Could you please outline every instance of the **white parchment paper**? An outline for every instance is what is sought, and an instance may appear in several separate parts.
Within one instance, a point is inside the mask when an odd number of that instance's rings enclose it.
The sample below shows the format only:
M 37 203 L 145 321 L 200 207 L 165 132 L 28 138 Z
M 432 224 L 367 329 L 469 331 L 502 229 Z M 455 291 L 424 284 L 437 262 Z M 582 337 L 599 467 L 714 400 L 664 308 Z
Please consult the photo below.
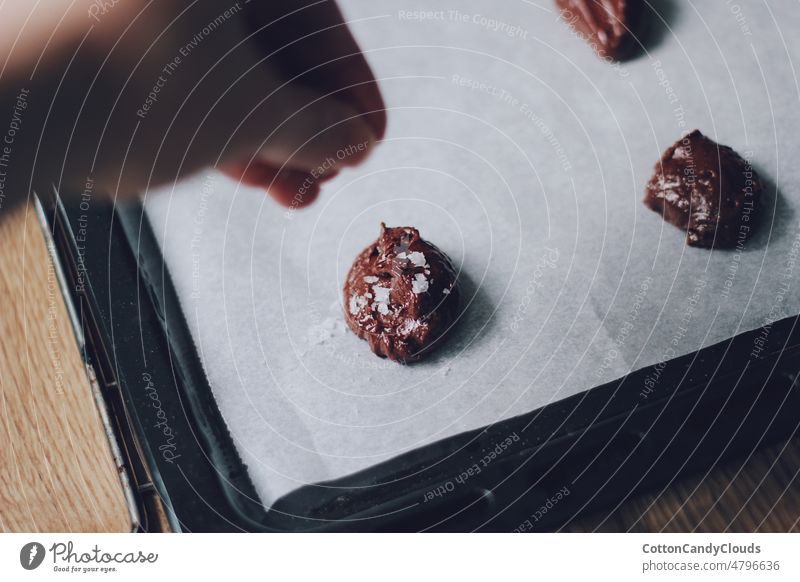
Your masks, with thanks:
M 624 65 L 605 64 L 559 20 L 549 0 L 505 2 L 346 0 L 342 7 L 380 82 L 390 112 L 387 137 L 364 166 L 343 172 L 326 186 L 313 207 L 289 215 L 257 189 L 244 187 L 213 172 L 146 194 L 146 208 L 162 247 L 218 405 L 265 504 L 304 484 L 339 477 L 448 436 L 529 411 L 626 374 L 800 312 L 797 284 L 800 116 L 798 83 L 800 12 L 793 2 L 658 2 L 647 53 Z M 380 223 L 412 226 L 449 254 L 460 269 L 469 308 L 446 346 L 425 362 L 406 367 L 378 359 L 343 324 L 340 289 L 355 254 L 377 237 Z M 750 159 L 767 184 L 763 210 L 751 239 L 736 251 L 709 251 L 685 247 L 683 234 L 641 204 L 643 188 L 664 148 L 695 127 Z M 645 386 L 627 386 L 645 398 L 659 389 L 657 376 Z

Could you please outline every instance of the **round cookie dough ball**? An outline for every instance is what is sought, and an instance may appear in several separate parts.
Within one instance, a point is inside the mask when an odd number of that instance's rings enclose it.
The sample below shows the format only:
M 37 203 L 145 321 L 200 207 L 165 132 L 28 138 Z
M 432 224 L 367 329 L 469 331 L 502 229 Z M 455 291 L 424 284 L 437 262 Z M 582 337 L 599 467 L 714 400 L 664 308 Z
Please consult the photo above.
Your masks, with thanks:
M 417 229 L 410 227 L 387 228 L 382 222 L 380 236 L 375 242 L 359 254 L 350 270 L 344 286 L 344 309 L 348 325 L 359 337 L 366 340 L 376 355 L 404 363 L 417 360 L 430 352 L 433 346 L 449 329 L 458 315 L 459 296 L 455 271 L 449 258 L 435 246 L 422 239 Z

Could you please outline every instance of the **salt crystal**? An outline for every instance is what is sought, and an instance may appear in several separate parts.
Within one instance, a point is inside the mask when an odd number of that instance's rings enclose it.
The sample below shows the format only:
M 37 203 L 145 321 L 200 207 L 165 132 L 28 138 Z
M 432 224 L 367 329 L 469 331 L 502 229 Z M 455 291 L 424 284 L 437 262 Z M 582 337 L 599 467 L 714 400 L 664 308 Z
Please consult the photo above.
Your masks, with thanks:
M 418 272 L 412 282 L 412 289 L 413 293 L 418 294 L 428 291 L 429 284 L 424 274 Z
M 349 310 L 352 315 L 357 315 L 362 308 L 367 304 L 367 299 L 364 297 L 355 294 L 350 297 L 349 304 Z
M 408 254 L 408 258 L 413 265 L 419 267 L 427 267 L 427 265 L 424 253 L 416 251 Z
M 379 285 L 373 285 L 373 290 L 375 298 L 375 307 L 380 314 L 387 315 L 391 312 L 388 305 L 390 298 L 390 287 L 383 287 Z
M 389 301 L 390 288 L 378 285 L 374 285 L 372 288 L 375 296 L 375 301 L 379 303 L 388 303 Z
M 405 335 L 409 334 L 416 329 L 421 325 L 419 321 L 409 319 L 402 324 L 398 330 L 401 334 Z

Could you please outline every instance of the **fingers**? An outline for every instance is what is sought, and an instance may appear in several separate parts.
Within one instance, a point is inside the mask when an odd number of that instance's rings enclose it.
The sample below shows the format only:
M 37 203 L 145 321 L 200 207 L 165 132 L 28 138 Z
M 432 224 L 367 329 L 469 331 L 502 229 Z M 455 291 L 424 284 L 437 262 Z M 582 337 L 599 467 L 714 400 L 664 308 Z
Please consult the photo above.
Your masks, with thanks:
M 258 160 L 245 166 L 236 162 L 227 165 L 228 174 L 249 184 L 266 188 L 282 204 L 297 207 L 306 205 L 318 195 L 321 182 L 335 174 L 343 167 L 358 164 L 365 158 L 376 141 L 382 138 L 386 128 L 385 107 L 373 75 L 334 2 L 303 0 L 287 5 L 263 0 L 249 4 L 248 20 L 255 34 L 253 45 L 265 64 L 259 69 L 264 76 L 262 85 L 253 82 L 244 92 L 253 95 L 267 95 L 266 87 L 276 87 L 260 105 L 244 104 L 239 110 L 252 111 L 240 128 L 247 144 L 260 139 Z
M 318 196 L 320 189 L 320 180 L 305 172 L 288 169 L 279 170 L 279 169 L 259 161 L 254 161 L 248 164 L 240 163 L 220 168 L 224 173 L 244 184 L 260 187 L 266 187 L 269 193 L 278 203 L 290 208 L 302 208 L 312 203 Z
M 289 4 L 263 0 L 253 3 L 252 26 L 256 32 L 256 41 L 270 57 L 270 63 L 281 70 L 288 79 L 297 77 L 297 81 L 324 94 L 329 94 L 354 108 L 371 128 L 377 140 L 382 139 L 386 128 L 385 105 L 371 70 L 346 24 L 336 3 L 331 0 L 300 0 Z
M 167 101 L 171 94 L 159 96 L 158 108 L 141 125 L 139 135 L 158 142 L 164 127 L 170 127 L 169 142 L 159 149 L 161 158 L 183 157 L 181 175 L 211 163 L 244 182 L 266 188 L 280 203 L 297 207 L 306 205 L 318 195 L 321 183 L 344 167 L 360 164 L 383 134 L 386 126 L 383 101 L 366 61 L 333 2 L 302 0 L 283 2 L 252 0 L 209 41 L 192 49 L 191 58 L 169 77 L 170 88 L 179 87 L 192 90 L 186 102 L 176 92 L 174 104 Z M 207 21 L 216 4 L 205 0 L 201 21 Z M 180 107 L 181 121 L 166 118 L 175 107 Z M 178 34 L 178 43 L 185 43 L 184 34 Z M 190 147 L 184 147 L 182 140 L 190 140 Z M 257 160 L 243 166 L 242 160 Z M 248 37 L 251 27 L 258 32 Z M 192 14 L 193 23 L 200 18 Z
M 244 100 L 225 106 L 228 111 L 244 112 L 238 124 L 236 140 L 242 147 L 231 152 L 235 156 L 250 158 L 253 151 L 258 151 L 258 159 L 276 167 L 286 166 L 292 169 L 313 173 L 319 178 L 345 167 L 361 163 L 377 139 L 371 127 L 355 109 L 337 99 L 299 85 L 286 84 L 270 91 L 268 87 L 278 85 L 280 80 L 268 80 L 269 71 L 263 72 L 240 82 L 244 85 L 236 89 L 236 95 L 244 95 Z

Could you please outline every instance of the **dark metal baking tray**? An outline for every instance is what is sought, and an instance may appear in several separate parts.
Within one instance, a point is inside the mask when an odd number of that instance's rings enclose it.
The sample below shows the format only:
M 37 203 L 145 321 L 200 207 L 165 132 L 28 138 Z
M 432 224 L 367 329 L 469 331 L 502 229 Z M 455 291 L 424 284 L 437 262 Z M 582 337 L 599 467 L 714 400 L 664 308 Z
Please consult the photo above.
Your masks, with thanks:
M 800 424 L 800 390 L 797 382 L 800 348 L 798 317 L 789 318 L 662 364 L 658 388 L 645 395 L 641 391 L 652 367 L 512 419 L 436 442 L 342 479 L 301 487 L 267 508 L 261 504 L 219 412 L 182 313 L 163 258 L 141 205 L 112 206 L 99 203 L 66 205 L 56 197 L 42 201 L 57 257 L 68 281 L 68 293 L 87 341 L 85 358 L 97 374 L 136 495 L 144 529 L 156 529 L 156 497 L 162 500 L 170 528 L 176 531 L 551 531 L 583 514 L 613 506 L 641 492 L 661 487 L 684 475 L 703 471 L 728 458 L 747 456 L 760 446 L 795 435 Z

